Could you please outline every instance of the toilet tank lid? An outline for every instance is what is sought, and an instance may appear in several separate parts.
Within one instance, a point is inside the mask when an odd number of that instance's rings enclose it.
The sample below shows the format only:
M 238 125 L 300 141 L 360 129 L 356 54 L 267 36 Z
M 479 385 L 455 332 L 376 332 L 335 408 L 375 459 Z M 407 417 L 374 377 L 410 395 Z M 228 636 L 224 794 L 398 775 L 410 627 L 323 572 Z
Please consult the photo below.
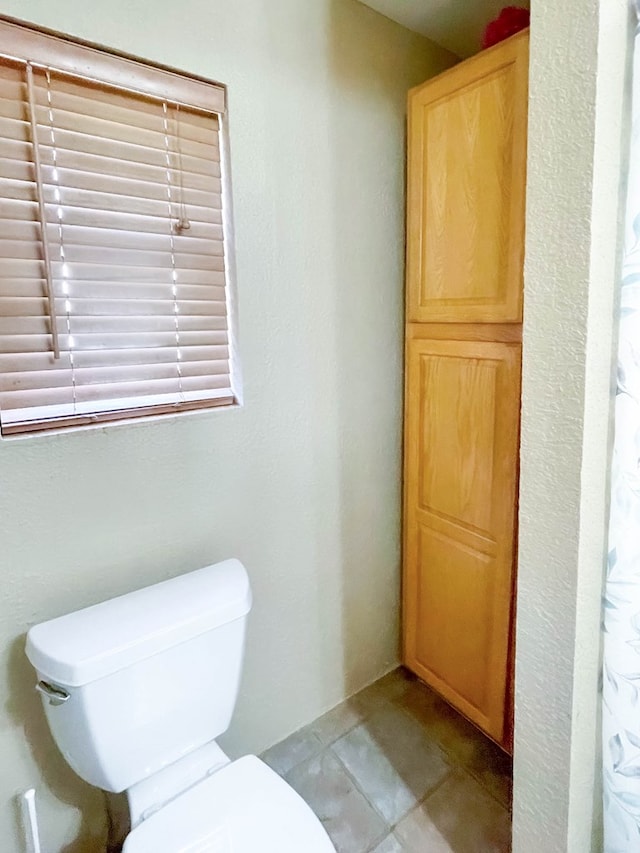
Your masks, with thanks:
M 238 560 L 230 559 L 86 608 L 32 627 L 27 634 L 26 654 L 37 671 L 56 684 L 72 687 L 89 683 L 218 627 L 246 616 L 251 607 L 251 591 L 246 570 Z

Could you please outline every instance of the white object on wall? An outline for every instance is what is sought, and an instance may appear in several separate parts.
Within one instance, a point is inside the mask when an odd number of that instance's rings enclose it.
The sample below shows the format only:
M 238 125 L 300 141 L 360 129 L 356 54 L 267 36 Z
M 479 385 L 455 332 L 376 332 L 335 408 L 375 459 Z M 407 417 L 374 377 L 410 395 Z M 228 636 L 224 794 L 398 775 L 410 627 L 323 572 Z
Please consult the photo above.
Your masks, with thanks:
M 26 844 L 26 853 L 41 853 L 35 798 L 35 789 L 31 788 L 19 795 L 22 813 Z

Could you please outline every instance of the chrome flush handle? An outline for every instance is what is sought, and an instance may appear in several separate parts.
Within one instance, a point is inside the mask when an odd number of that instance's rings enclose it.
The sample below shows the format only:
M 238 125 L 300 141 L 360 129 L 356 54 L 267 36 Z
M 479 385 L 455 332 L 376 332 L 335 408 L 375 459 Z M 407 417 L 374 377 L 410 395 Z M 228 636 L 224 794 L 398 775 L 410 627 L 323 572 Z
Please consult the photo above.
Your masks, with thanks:
M 70 694 L 62 688 L 43 681 L 39 681 L 34 688 L 48 700 L 50 704 L 56 706 L 64 704 L 70 697 Z

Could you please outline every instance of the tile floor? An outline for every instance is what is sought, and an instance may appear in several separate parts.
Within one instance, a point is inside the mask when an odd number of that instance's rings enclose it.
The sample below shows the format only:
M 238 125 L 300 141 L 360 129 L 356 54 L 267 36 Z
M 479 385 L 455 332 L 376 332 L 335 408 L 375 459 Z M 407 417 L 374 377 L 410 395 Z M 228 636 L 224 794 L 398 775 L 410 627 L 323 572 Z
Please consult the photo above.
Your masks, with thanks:
M 321 819 L 339 853 L 505 853 L 510 850 L 511 761 L 505 754 L 432 692 L 402 669 L 398 669 L 266 752 L 262 757 L 300 793 Z

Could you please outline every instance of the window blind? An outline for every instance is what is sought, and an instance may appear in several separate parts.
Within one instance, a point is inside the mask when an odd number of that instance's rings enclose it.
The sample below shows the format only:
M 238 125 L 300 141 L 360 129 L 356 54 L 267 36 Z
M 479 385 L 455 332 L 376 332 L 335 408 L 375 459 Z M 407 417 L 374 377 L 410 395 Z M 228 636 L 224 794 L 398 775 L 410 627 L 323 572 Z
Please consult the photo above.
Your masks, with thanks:
M 220 115 L 209 110 L 123 88 L 34 63 L 29 71 L 29 59 L 0 57 L 0 421 L 5 434 L 233 403 L 230 359 L 229 306 L 221 166 Z

